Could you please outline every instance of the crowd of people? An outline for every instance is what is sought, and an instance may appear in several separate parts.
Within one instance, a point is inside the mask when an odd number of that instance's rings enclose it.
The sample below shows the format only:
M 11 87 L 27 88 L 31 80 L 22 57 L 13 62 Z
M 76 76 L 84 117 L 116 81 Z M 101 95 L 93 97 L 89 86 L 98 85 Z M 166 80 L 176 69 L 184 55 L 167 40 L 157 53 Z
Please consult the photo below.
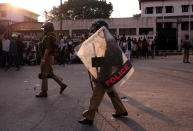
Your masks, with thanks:
M 2 39 L 0 41 L 0 67 L 4 68 L 7 70 L 14 64 L 17 68 L 18 71 L 22 65 L 33 65 L 40 64 L 41 59 L 39 49 L 42 41 L 41 39 L 37 40 L 32 40 L 27 43 L 22 39 L 21 35 L 13 34 L 10 37 L 8 34 L 4 34 Z M 116 40 L 120 47 L 126 55 L 130 61 L 131 58 L 140 58 L 144 57 L 146 59 L 150 56 L 154 57 L 155 53 L 155 44 L 150 42 L 148 39 L 144 38 L 139 38 L 138 40 L 135 38 L 129 38 L 131 37 L 126 38 L 124 34 L 121 38 L 115 37 Z M 80 59 L 76 56 L 75 50 L 76 46 L 80 44 L 86 39 L 88 38 L 84 37 L 80 37 L 77 41 L 77 38 L 75 42 L 71 37 L 64 37 L 60 34 L 57 39 L 57 46 L 58 44 L 57 50 L 55 55 L 56 61 L 57 64 L 61 65 L 77 63 L 81 63 Z
M 129 36 L 127 39 L 125 35 L 124 35 L 119 39 L 118 37 L 118 39 L 116 38 L 117 42 L 118 41 L 120 47 L 123 51 L 129 60 L 131 60 L 131 58 L 141 58 L 148 59 L 150 55 L 153 59 L 154 55 L 155 57 L 156 42 L 154 41 L 151 42 L 148 38 L 142 37 L 141 36 L 138 40 L 135 38 L 130 38 Z
M 26 42 L 21 38 L 21 35 L 13 34 L 10 37 L 8 34 L 4 34 L 2 39 L 0 39 L 0 66 L 1 68 L 5 68 L 5 70 L 9 70 L 13 65 L 15 65 L 17 69 L 15 70 L 19 70 L 21 66 L 26 65 L 35 65 L 40 64 L 41 59 L 40 52 L 41 44 L 42 40 L 41 39 L 37 40 L 33 40 Z M 82 63 L 76 55 L 75 51 L 75 47 L 85 40 L 82 38 L 78 41 L 74 41 L 69 37 L 65 39 L 61 34 L 57 39 L 57 50 L 55 55 L 56 61 L 56 63 L 60 65 L 78 63 Z

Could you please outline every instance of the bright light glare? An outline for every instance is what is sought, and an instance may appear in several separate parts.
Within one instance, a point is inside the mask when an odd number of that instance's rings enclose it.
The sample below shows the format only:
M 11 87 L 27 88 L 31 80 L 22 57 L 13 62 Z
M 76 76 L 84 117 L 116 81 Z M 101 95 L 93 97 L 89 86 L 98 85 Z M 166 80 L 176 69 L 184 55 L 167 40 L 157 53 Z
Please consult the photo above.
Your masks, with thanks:
M 38 14 L 40 15 L 39 21 L 44 21 L 44 10 L 49 11 L 51 10 L 53 6 L 58 6 L 60 4 L 60 0 L 0 0 L 0 3 L 9 3 L 15 6 L 21 7 L 28 10 Z M 139 7 L 139 3 L 138 0 L 107 0 L 107 2 L 111 2 L 113 5 L 113 10 L 114 10 L 111 17 L 113 18 L 126 17 L 132 17 L 133 13 L 134 14 L 140 13 Z M 68 0 L 62 0 L 63 2 Z

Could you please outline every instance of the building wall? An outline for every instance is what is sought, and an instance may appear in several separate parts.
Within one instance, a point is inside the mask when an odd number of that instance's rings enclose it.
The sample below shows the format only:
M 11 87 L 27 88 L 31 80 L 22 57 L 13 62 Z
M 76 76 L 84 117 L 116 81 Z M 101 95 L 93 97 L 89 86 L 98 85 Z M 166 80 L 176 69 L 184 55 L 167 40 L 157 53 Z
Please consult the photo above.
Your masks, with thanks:
M 15 7 L 9 4 L 5 4 L 7 3 L 3 4 L 0 4 L 0 12 L 2 11 L 6 12 L 6 15 L 7 16 L 3 17 L 1 15 L 0 13 L 0 18 L 1 21 L 5 21 L 5 20 L 10 22 L 10 24 L 17 22 L 24 22 L 25 20 L 24 18 L 25 16 L 29 18 L 33 21 L 37 21 L 37 19 L 38 15 L 36 14 L 23 9 Z
M 151 34 L 147 35 L 150 36 L 152 38 L 152 40 L 156 33 L 155 31 L 156 27 L 156 20 L 155 18 L 151 18 L 134 17 L 130 18 L 120 18 L 102 19 L 108 23 L 110 30 L 116 31 L 116 35 L 120 35 L 120 30 L 123 29 L 136 29 L 136 34 L 134 35 L 130 35 L 131 37 L 140 38 L 138 37 L 148 36 L 146 35 L 140 35 L 139 33 L 139 29 L 142 28 L 152 28 L 153 30 L 152 34 Z M 96 19 L 92 20 L 64 20 L 62 23 L 62 30 L 67 30 L 69 31 L 69 35 L 72 35 L 73 30 L 89 30 L 90 27 L 93 22 L 98 20 L 99 19 Z M 55 29 L 59 31 L 60 29 L 60 21 L 54 21 Z
M 162 23 L 163 25 L 163 28 L 167 28 L 164 25 L 168 22 L 172 23 L 172 28 L 176 29 L 177 31 L 178 50 L 181 50 L 182 41 L 185 39 L 185 35 L 189 35 L 190 37 L 190 39 L 193 43 L 193 31 L 191 28 L 191 22 L 193 25 L 193 0 L 140 0 L 141 4 L 141 12 L 142 10 L 141 16 L 145 18 L 156 17 L 156 23 Z M 182 22 L 188 22 L 189 24 L 189 26 L 187 30 L 182 30 Z M 166 13 L 166 6 L 173 6 L 173 12 L 171 13 Z M 189 6 L 188 12 L 182 12 L 182 5 L 189 5 Z M 147 14 L 146 12 L 146 8 L 149 7 L 153 7 L 153 13 L 151 14 Z M 161 14 L 156 13 L 156 7 L 163 7 L 162 12 Z
M 10 28 L 9 28 L 11 32 L 17 32 L 22 34 L 24 38 L 28 39 L 32 38 L 30 39 L 38 39 L 42 37 L 43 35 L 43 30 L 42 32 L 41 27 L 43 23 L 41 22 L 20 22 L 22 23 L 18 23 L 10 25 Z
M 193 3 L 193 0 L 172 0 L 166 1 L 168 0 L 162 1 L 155 1 L 157 0 L 153 1 L 147 2 L 142 2 L 141 5 L 142 17 L 153 17 L 157 16 L 155 17 L 162 16 L 178 16 L 193 15 L 192 7 Z M 165 7 L 164 9 L 163 7 L 163 12 L 160 14 L 156 14 L 156 8 L 154 8 L 159 6 L 164 6 L 162 7 L 169 6 L 173 6 L 174 8 L 174 12 L 172 13 L 166 13 Z M 189 8 L 189 12 L 182 12 L 182 8 L 181 6 L 184 5 L 190 5 Z M 146 14 L 146 8 L 149 7 L 153 7 L 153 14 Z

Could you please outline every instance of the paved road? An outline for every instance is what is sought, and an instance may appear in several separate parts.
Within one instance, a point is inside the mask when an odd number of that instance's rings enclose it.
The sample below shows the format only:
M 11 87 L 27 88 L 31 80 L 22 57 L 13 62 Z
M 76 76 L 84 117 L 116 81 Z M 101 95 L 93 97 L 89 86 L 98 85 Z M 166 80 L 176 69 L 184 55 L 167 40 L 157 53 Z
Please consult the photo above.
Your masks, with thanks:
M 108 97 L 106 95 L 103 101 L 96 116 L 93 127 L 79 125 L 76 120 L 81 119 L 81 112 L 88 107 L 90 97 L 92 92 L 91 90 L 87 72 L 83 65 L 79 65 L 55 66 L 55 73 L 62 77 L 64 82 L 70 86 L 65 90 L 63 95 L 60 95 L 58 85 L 52 80 L 49 81 L 49 97 L 44 99 L 38 99 L 34 97 L 40 90 L 40 81 L 36 77 L 39 71 L 39 66 L 23 66 L 19 72 L 12 68 L 10 71 L 6 72 L 0 69 L 0 131 L 131 131 L 193 131 L 193 56 L 191 56 L 191 64 L 182 64 L 182 56 L 169 56 L 167 57 L 158 57 L 153 60 L 133 60 L 133 64 L 135 69 L 135 73 L 124 87 L 118 90 L 121 97 L 126 97 L 124 104 L 128 111 L 128 117 L 120 119 L 114 119 L 111 115 L 114 111 L 111 103 Z

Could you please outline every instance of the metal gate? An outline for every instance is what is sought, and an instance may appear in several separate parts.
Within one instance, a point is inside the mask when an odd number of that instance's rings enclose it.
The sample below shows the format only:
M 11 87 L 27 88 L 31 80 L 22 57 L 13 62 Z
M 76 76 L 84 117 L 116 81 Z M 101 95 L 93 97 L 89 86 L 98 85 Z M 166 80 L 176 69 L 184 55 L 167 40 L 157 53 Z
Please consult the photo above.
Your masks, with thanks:
M 177 50 L 177 30 L 175 29 L 171 29 L 173 28 L 169 29 L 165 29 L 161 28 L 163 29 L 157 29 L 157 30 L 158 46 L 159 50 Z

